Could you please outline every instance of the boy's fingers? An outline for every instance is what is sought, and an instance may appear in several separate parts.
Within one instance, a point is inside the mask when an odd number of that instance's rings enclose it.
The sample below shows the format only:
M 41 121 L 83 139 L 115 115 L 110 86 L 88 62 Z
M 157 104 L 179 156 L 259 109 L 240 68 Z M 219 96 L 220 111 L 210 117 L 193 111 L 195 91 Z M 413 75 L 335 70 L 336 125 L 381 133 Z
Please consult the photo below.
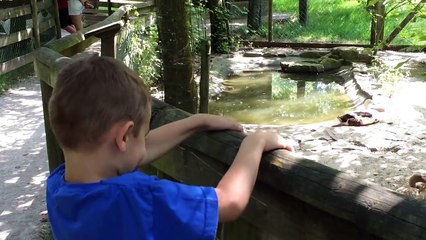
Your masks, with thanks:
M 285 145 L 284 147 L 283 145 L 283 149 L 291 152 L 295 152 L 294 148 L 293 147 L 289 145 Z

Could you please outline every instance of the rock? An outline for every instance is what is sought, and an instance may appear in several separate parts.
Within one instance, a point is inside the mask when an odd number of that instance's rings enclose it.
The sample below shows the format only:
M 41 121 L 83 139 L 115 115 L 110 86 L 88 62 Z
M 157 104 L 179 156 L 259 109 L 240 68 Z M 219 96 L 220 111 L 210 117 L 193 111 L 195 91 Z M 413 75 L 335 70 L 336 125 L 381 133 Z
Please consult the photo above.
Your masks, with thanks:
M 371 64 L 373 59 L 374 59 L 372 55 L 367 53 L 360 53 L 358 57 L 357 62 L 361 62 L 369 64 Z
M 245 57 L 263 57 L 263 53 L 262 52 L 254 51 L 246 51 L 248 52 L 244 52 L 243 55 Z
M 286 62 L 281 62 L 280 65 L 283 72 L 290 73 L 319 73 L 324 72 L 324 66 L 318 63 L 306 62 L 296 62 L 288 61 Z
M 340 68 L 342 65 L 341 61 L 331 58 L 323 58 L 320 62 L 320 64 L 324 66 L 324 71 L 334 70 Z
M 320 58 L 330 53 L 328 52 L 312 51 L 308 51 L 300 53 L 299 57 L 310 58 Z
M 280 53 L 268 52 L 264 52 L 263 57 L 266 58 L 281 57 L 285 57 L 287 56 L 283 53 L 279 54 Z
M 409 179 L 409 183 L 410 187 L 413 187 L 419 189 L 426 189 L 426 176 L 424 176 L 420 174 L 413 174 Z
M 349 64 L 352 62 L 359 62 L 368 63 L 368 64 L 372 62 L 373 58 L 370 53 L 362 49 L 361 49 L 354 47 L 337 47 L 332 49 L 330 58 L 340 59 L 344 60 L 343 64 Z
M 336 55 L 343 59 L 347 61 L 357 61 L 359 57 L 359 52 L 357 48 L 355 47 L 335 47 L 337 48 L 333 48 L 331 52 L 333 54 L 331 55 Z

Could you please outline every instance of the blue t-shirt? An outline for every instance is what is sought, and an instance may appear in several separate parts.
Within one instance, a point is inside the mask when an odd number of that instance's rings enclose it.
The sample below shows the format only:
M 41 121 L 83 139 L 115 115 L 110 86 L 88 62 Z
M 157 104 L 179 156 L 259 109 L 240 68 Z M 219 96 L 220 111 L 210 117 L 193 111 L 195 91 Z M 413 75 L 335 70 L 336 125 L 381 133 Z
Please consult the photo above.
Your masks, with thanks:
M 215 239 L 218 222 L 218 202 L 216 193 L 213 187 L 190 186 L 166 180 L 160 180 L 153 176 L 146 175 L 136 170 L 130 173 L 96 183 L 86 184 L 78 184 L 68 183 L 64 181 L 65 166 L 61 165 L 49 177 L 47 181 L 47 206 L 49 219 L 55 239 L 83 239 L 87 240 L 96 239 L 150 239 L 161 240 L 184 239 Z

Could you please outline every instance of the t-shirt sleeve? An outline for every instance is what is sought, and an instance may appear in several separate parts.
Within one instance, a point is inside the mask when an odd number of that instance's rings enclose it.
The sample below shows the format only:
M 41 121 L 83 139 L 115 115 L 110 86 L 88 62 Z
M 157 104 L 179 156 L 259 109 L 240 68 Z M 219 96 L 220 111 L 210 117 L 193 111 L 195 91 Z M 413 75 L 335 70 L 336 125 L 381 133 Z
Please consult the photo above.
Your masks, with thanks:
M 174 239 L 215 239 L 218 222 L 218 199 L 215 191 L 213 187 L 191 186 L 182 184 L 166 180 L 158 180 L 152 187 L 153 221 L 154 234 L 159 239 L 171 240 Z

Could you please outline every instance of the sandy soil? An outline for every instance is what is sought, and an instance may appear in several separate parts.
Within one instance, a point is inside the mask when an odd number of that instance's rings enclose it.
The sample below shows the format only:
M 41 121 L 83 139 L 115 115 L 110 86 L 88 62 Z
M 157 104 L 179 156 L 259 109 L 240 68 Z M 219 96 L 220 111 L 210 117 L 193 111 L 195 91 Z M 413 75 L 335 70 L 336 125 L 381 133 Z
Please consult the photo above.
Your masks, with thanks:
M 31 77 L 21 81 L 6 93 L 0 96 L 0 107 L 1 111 L 0 118 L 0 240 L 9 239 L 36 239 L 40 230 L 41 222 L 44 218 L 43 213 L 46 209 L 45 204 L 45 181 L 48 175 L 48 167 L 45 140 L 44 126 L 42 105 L 40 89 L 38 81 L 35 77 Z

